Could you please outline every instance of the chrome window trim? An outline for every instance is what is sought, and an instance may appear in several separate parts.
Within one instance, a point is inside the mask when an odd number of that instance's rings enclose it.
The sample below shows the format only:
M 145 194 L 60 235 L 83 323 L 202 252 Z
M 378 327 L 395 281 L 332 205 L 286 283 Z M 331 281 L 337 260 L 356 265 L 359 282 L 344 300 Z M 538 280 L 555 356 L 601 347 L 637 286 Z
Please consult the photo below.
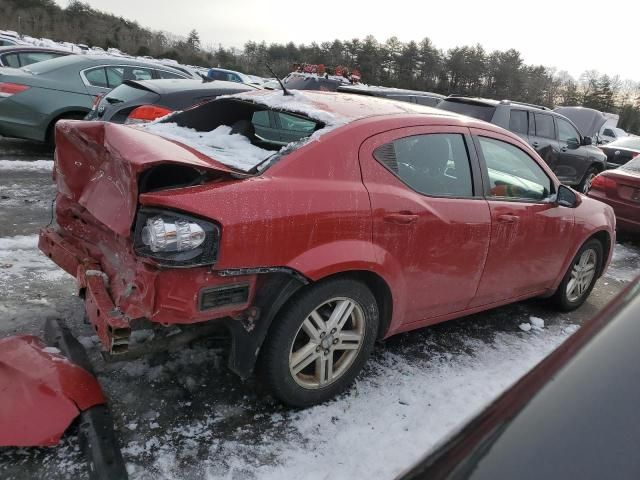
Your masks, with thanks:
M 182 72 L 176 69 L 171 69 L 159 68 L 154 65 L 136 64 L 103 64 L 99 65 L 94 65 L 90 67 L 85 68 L 80 71 L 80 76 L 85 86 L 89 87 L 106 89 L 110 90 L 113 88 L 93 85 L 88 81 L 84 73 L 98 68 L 115 67 L 115 68 L 120 67 L 143 68 L 154 71 L 163 71 L 181 76 L 185 79 L 189 79 L 192 78 Z

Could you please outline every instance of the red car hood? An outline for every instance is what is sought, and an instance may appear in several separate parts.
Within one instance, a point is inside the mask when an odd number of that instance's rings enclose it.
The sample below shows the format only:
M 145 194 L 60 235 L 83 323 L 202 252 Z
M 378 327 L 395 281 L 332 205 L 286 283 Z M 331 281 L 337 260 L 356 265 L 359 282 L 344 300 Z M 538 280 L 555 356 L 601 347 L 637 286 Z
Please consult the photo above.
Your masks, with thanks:
M 60 121 L 56 127 L 55 177 L 59 192 L 84 207 L 100 222 L 119 235 L 127 237 L 135 215 L 137 204 L 139 174 L 154 165 L 170 163 L 189 166 L 204 170 L 231 173 L 236 171 L 182 144 L 131 127 L 104 122 Z

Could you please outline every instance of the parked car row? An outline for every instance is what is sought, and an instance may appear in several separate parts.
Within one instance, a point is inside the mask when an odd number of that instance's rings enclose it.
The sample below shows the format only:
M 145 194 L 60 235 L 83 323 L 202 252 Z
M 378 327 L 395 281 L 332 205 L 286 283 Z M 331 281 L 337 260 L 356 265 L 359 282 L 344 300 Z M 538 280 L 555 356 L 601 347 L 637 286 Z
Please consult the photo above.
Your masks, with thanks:
M 32 64 L 22 68 L 0 67 L 0 135 L 27 139 L 42 142 L 52 142 L 55 123 L 61 119 L 82 119 L 89 113 L 95 100 L 127 80 L 176 79 L 196 78 L 196 75 L 182 69 L 133 59 L 94 55 L 68 55 Z
M 449 96 L 438 104 L 437 108 L 463 114 L 498 125 L 516 134 L 529 143 L 551 168 L 561 182 L 574 187 L 584 193 L 588 191 L 593 180 L 598 173 L 605 170 L 607 158 L 605 154 L 593 145 L 591 137 L 581 135 L 575 124 L 563 115 L 543 107 L 517 102 L 453 96 Z

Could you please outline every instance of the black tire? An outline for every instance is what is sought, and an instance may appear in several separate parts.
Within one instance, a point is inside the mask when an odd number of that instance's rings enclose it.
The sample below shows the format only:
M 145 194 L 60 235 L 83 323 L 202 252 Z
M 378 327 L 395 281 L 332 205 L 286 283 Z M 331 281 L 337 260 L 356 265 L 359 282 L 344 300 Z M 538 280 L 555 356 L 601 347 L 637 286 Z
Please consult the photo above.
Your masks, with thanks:
M 600 241 L 594 239 L 590 239 L 581 247 L 572 261 L 566 273 L 552 298 L 553 304 L 560 310 L 565 312 L 574 310 L 581 306 L 586 300 L 590 294 L 602 270 L 603 252 L 603 247 Z M 569 295 L 567 286 L 572 279 L 572 272 L 575 266 L 579 263 L 582 256 L 587 250 L 592 250 L 596 256 L 594 268 L 594 274 L 588 286 L 577 298 L 573 298 Z
M 311 286 L 293 299 L 274 320 L 273 324 L 261 351 L 257 371 L 260 380 L 273 396 L 282 402 L 294 407 L 307 407 L 324 402 L 345 390 L 354 380 L 365 364 L 373 348 L 378 331 L 379 315 L 376 301 L 372 293 L 363 283 L 349 279 L 334 279 Z M 354 306 L 343 326 L 335 335 L 328 330 L 320 337 L 322 328 L 318 329 L 317 340 L 312 339 L 302 325 L 314 311 L 319 312 L 328 327 L 330 311 L 335 312 L 339 302 L 346 301 L 343 305 L 353 302 Z M 321 386 L 320 380 L 317 386 L 304 386 L 299 382 L 311 382 L 318 379 L 317 367 L 331 355 L 331 365 L 335 366 L 336 378 Z M 294 375 L 289 361 L 293 362 L 295 345 L 303 339 L 298 345 L 310 346 L 309 352 L 314 352 L 304 358 L 316 358 L 298 373 Z M 361 332 L 361 340 L 357 349 L 343 350 L 341 332 L 348 335 L 357 330 Z M 312 343 L 321 340 L 329 344 L 322 343 Z M 316 373 L 311 376 L 309 369 Z M 300 346 L 295 353 L 302 351 Z
M 45 143 L 52 147 L 55 147 L 55 126 L 58 121 L 63 120 L 82 120 L 86 117 L 87 113 L 79 112 L 70 112 L 62 115 L 54 120 L 49 126 L 47 130 L 46 138 Z
M 593 180 L 600 172 L 599 168 L 594 167 L 590 167 L 585 174 L 585 175 L 578 186 L 578 191 L 584 194 L 588 193 L 591 186 Z

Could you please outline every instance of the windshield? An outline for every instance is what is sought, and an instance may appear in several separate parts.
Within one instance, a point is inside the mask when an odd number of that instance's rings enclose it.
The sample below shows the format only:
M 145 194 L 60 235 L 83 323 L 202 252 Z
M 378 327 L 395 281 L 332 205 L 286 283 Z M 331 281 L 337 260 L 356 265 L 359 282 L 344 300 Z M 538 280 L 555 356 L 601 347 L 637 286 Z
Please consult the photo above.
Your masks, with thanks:
M 465 115 L 485 121 L 490 122 L 495 111 L 495 106 L 484 104 L 457 101 L 453 100 L 444 100 L 438 104 L 436 108 L 445 110 Z

